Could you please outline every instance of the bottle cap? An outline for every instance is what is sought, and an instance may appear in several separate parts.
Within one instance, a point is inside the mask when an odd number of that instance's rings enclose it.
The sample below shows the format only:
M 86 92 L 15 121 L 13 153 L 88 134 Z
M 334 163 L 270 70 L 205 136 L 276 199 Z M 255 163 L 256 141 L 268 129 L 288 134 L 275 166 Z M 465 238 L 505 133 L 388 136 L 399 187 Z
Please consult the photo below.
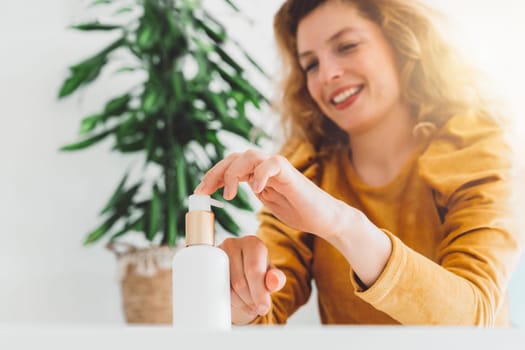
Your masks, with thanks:
M 189 210 L 186 214 L 186 246 L 195 245 L 214 245 L 214 214 L 211 210 L 211 206 L 224 207 L 223 203 L 211 198 L 209 195 L 201 195 L 193 194 L 189 196 L 188 205 Z
M 208 195 L 203 195 L 193 194 L 189 196 L 189 200 L 188 207 L 189 211 L 211 211 L 211 206 L 223 208 L 225 204 L 212 198 Z

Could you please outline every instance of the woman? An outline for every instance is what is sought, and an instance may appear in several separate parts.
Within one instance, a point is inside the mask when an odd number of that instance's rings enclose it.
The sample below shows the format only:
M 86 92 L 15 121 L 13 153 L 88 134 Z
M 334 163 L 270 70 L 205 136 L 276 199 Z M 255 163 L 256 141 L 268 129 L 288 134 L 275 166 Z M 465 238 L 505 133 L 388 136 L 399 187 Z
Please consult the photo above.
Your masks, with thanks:
M 518 243 L 509 222 L 508 200 L 510 160 L 501 127 L 472 83 L 469 72 L 434 29 L 428 9 L 412 0 L 289 0 L 283 5 L 275 17 L 274 28 L 287 71 L 283 94 L 284 119 L 290 130 L 289 141 L 279 155 L 270 156 L 254 151 L 230 155 L 210 170 L 194 192 L 208 195 L 223 187 L 225 200 L 234 199 L 239 182 L 246 181 L 265 207 L 260 215 L 261 224 L 257 235 L 225 240 L 221 246 L 230 257 L 233 324 L 282 323 L 309 298 L 312 278 L 317 284 L 321 321 L 328 324 L 429 324 L 505 326 L 509 324 L 505 289 L 518 257 Z

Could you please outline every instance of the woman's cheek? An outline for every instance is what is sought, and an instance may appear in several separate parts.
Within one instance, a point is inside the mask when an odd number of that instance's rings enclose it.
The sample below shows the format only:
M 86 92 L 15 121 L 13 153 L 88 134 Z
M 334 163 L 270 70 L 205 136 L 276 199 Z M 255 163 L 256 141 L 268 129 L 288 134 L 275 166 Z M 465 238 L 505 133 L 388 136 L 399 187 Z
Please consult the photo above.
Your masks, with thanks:
M 312 98 L 317 105 L 321 106 L 321 93 L 318 87 L 315 83 L 308 81 L 307 86 L 309 93 Z

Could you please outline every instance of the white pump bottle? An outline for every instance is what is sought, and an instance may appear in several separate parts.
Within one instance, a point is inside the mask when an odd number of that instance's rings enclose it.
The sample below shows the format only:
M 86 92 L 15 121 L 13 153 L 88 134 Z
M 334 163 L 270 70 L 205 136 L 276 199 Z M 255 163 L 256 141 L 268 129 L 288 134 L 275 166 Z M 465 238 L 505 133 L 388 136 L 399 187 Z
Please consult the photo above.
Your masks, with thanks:
M 213 330 L 231 330 L 231 313 L 229 259 L 225 252 L 214 245 L 214 215 L 211 209 L 211 205 L 222 206 L 222 204 L 206 195 L 194 195 L 189 196 L 189 210 L 186 216 L 186 247 L 181 249 L 174 255 L 172 265 L 172 284 L 173 326 L 177 328 Z

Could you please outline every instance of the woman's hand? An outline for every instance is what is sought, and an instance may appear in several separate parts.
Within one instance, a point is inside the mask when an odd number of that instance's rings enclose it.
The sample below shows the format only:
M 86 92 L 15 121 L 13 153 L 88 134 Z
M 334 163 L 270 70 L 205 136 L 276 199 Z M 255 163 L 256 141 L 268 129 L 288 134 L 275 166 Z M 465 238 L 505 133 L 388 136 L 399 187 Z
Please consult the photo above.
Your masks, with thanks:
M 227 200 L 235 198 L 239 182 L 246 181 L 259 199 L 278 219 L 287 225 L 298 230 L 314 234 L 328 241 L 343 254 L 363 283 L 367 286 L 372 285 L 386 265 L 392 249 L 390 239 L 361 212 L 323 191 L 291 165 L 283 156 L 268 156 L 260 152 L 251 150 L 246 152 L 233 154 L 218 163 L 209 170 L 195 190 L 196 194 L 212 194 L 219 188 L 224 187 L 223 197 Z M 244 276 L 249 289 L 237 287 L 241 294 L 237 293 L 240 299 L 245 300 L 252 310 L 255 301 L 259 302 L 263 301 L 261 295 L 269 298 L 269 294 L 262 293 L 262 281 L 266 281 L 268 274 L 262 275 L 263 266 L 268 265 L 268 259 L 261 258 L 264 254 L 257 250 L 262 244 L 251 242 L 245 246 L 243 241 L 242 247 L 227 251 L 231 259 L 230 270 L 235 271 L 235 276 Z M 246 252 L 246 258 L 250 263 L 230 252 Z M 248 299 L 247 289 L 254 293 L 252 299 Z M 249 266 L 258 266 L 258 272 L 253 272 Z M 241 321 L 249 322 L 253 318 L 247 319 L 245 315 Z M 235 277 L 236 282 L 243 283 L 240 278 Z M 253 262 L 250 255 L 254 254 Z
M 313 233 L 328 239 L 334 232 L 334 224 L 343 208 L 344 204 L 322 190 L 293 167 L 284 157 L 278 155 L 268 156 L 258 151 L 250 150 L 243 153 L 235 153 L 225 158 L 208 171 L 199 185 L 195 190 L 195 194 L 212 194 L 219 188 L 224 187 L 223 197 L 227 200 L 233 199 L 236 195 L 239 182 L 246 181 L 260 201 L 278 218 L 287 225 L 301 231 Z
M 231 296 L 232 318 L 232 322 L 239 325 L 249 323 L 258 315 L 264 315 L 268 313 L 270 309 L 271 301 L 270 294 L 279 290 L 285 285 L 286 278 L 283 272 L 277 269 L 270 264 L 267 249 L 263 242 L 258 238 L 254 236 L 247 236 L 239 238 L 227 238 L 219 247 L 225 251 L 229 257 L 230 265 Z

